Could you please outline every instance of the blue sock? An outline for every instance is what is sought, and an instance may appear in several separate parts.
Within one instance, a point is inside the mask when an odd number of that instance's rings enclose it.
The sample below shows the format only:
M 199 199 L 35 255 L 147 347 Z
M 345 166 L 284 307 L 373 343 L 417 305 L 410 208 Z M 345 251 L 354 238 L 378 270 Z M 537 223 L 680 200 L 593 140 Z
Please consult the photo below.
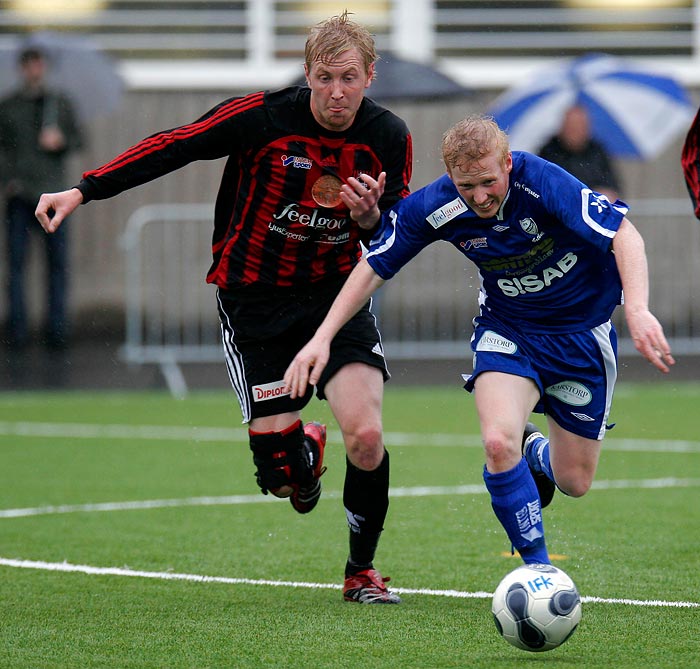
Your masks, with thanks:
M 537 437 L 530 442 L 527 447 L 524 454 L 528 464 L 533 471 L 543 474 L 553 481 L 555 481 L 550 461 L 550 443 L 548 438 L 542 437 Z
M 544 537 L 544 529 L 538 492 L 527 463 L 524 457 L 513 469 L 492 475 L 484 466 L 483 476 L 487 489 L 491 496 L 492 507 L 498 519 L 504 528 L 514 548 L 517 549 L 525 563 L 550 563 Z

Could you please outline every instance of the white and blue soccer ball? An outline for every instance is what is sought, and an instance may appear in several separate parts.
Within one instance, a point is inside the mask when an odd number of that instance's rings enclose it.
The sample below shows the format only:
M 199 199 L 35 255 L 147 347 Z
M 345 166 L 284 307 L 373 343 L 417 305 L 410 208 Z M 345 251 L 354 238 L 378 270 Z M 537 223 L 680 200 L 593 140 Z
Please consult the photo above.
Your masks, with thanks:
M 524 564 L 506 575 L 497 587 L 492 600 L 492 612 L 497 629 L 504 639 L 517 648 L 533 652 L 548 651 L 561 645 L 574 633 L 582 617 L 581 599 L 573 580 L 562 570 L 549 564 Z

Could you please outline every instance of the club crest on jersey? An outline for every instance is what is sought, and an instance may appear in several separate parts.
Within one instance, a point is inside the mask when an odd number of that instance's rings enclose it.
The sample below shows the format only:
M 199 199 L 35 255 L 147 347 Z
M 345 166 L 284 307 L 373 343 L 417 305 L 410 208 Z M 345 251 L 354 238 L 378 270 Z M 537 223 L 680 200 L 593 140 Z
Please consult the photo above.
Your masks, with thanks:
M 340 195 L 342 183 L 340 179 L 333 175 L 327 174 L 318 178 L 312 186 L 311 191 L 312 197 L 317 204 L 325 208 L 333 208 L 339 205 L 342 201 Z
M 287 167 L 291 166 L 295 168 L 304 169 L 311 169 L 313 162 L 309 159 L 305 157 L 282 155 L 281 159 L 283 166 Z
M 539 241 L 543 236 L 544 233 L 540 232 L 536 223 L 533 219 L 528 217 L 520 220 L 519 223 L 521 228 L 524 232 L 532 237 L 532 241 L 535 242 Z

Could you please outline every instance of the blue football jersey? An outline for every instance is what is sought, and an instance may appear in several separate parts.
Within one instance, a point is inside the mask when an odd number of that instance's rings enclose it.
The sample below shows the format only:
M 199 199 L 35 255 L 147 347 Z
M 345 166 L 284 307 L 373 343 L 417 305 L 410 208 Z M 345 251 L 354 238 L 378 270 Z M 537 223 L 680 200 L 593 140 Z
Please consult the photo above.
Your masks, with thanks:
M 608 320 L 621 298 L 621 283 L 612 248 L 612 240 L 628 209 L 622 201 L 612 203 L 557 166 L 529 153 L 514 152 L 508 193 L 497 215 L 483 220 L 468 207 L 446 174 L 399 202 L 383 215 L 381 226 L 370 247 L 366 260 L 382 279 L 389 279 L 422 249 L 436 241 L 447 241 L 477 265 L 481 282 L 479 300 L 482 312 L 538 333 L 573 332 L 592 328 Z

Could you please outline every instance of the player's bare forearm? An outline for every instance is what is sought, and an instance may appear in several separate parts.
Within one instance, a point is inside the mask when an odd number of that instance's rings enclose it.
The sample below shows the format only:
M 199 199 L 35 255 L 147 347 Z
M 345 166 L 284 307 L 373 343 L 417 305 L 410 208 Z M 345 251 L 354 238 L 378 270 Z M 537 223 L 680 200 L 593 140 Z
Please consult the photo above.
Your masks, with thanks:
M 329 359 L 331 342 L 343 325 L 355 315 L 379 286 L 383 285 L 383 281 L 363 258 L 350 275 L 341 291 L 337 296 L 324 320 L 312 338 L 298 353 L 290 364 L 284 375 L 285 385 L 292 398 L 304 395 L 308 385 L 316 385 Z
M 613 242 L 616 261 L 623 288 L 626 320 L 631 337 L 637 350 L 661 372 L 668 373 L 675 362 L 661 325 L 648 308 L 648 266 L 642 237 L 630 222 L 625 217 Z

